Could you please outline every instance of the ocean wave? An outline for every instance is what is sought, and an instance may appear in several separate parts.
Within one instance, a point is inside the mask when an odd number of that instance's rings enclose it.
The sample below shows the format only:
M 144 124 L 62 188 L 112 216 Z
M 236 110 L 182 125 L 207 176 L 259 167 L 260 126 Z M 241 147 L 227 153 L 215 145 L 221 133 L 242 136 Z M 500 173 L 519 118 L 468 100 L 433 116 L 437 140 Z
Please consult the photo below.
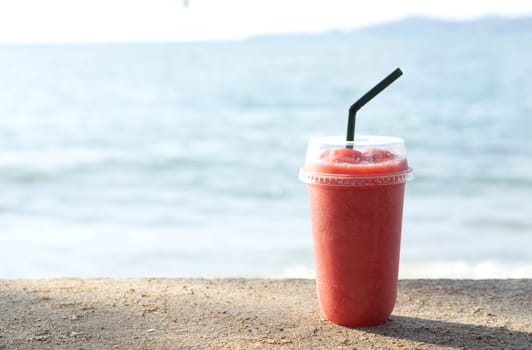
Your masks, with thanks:
M 121 172 L 125 175 L 141 172 L 147 177 L 149 173 L 179 170 L 194 171 L 206 165 L 201 160 L 189 155 L 170 155 L 158 153 L 137 153 L 130 151 L 68 150 L 57 150 L 52 152 L 36 152 L 5 153 L 0 156 L 0 181 L 4 182 L 25 184 L 30 183 L 59 181 L 72 176 L 93 174 L 95 178 L 102 177 L 111 172 Z

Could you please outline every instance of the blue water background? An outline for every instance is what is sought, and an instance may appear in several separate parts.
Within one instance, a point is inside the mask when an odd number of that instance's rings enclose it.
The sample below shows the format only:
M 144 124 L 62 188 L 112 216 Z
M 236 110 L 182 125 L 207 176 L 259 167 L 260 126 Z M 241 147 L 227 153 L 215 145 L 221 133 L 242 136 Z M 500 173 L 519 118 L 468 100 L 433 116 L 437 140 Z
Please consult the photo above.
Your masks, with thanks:
M 357 132 L 404 137 L 416 179 L 407 185 L 401 260 L 401 277 L 532 277 L 532 53 L 532 34 L 454 33 L 434 35 L 412 34 L 338 34 L 263 38 L 233 42 L 0 46 L 0 278 L 71 276 L 93 277 L 162 276 L 220 277 L 225 276 L 312 276 L 313 260 L 306 187 L 296 179 L 309 137 L 345 134 L 347 107 L 366 90 L 399 65 L 405 75 L 358 113 Z

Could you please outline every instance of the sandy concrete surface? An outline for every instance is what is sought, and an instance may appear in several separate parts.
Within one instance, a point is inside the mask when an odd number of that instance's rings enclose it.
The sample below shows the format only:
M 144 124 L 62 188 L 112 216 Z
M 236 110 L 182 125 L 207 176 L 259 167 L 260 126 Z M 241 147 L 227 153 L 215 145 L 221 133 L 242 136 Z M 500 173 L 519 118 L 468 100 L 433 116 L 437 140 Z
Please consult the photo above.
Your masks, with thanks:
M 252 348 L 281 349 L 531 349 L 532 313 L 531 304 L 532 280 L 405 280 L 400 282 L 397 304 L 392 316 L 385 324 L 375 327 L 354 329 L 333 325 L 319 311 L 313 280 L 183 279 L 70 279 L 17 280 L 0 280 L 0 349 L 248 349 Z

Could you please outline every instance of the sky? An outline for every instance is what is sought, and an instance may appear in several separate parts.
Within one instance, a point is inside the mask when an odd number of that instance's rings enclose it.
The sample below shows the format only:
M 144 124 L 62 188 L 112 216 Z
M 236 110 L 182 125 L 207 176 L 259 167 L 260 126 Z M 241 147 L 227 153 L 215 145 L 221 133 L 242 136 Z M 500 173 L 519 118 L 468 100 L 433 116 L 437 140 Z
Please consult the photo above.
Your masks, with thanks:
M 532 0 L 406 0 L 402 1 L 386 0 L 359 1 L 347 0 L 1 0 L 0 5 L 0 43 L 38 43 L 172 41 L 220 40 L 245 38 L 253 35 L 287 33 L 309 33 L 340 29 L 347 30 L 417 15 L 459 20 L 470 19 L 488 15 L 511 16 L 532 15 Z

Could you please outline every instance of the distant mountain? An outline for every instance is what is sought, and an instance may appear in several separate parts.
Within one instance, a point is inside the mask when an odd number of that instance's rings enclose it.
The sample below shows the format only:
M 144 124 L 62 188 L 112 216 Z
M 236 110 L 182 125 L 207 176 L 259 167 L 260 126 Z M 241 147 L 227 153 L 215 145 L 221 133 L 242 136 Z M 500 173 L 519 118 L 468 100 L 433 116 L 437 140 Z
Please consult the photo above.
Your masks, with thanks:
M 252 40 L 267 40 L 272 39 L 279 40 L 308 39 L 313 40 L 317 38 L 334 38 L 360 33 L 381 33 L 385 34 L 396 33 L 402 34 L 435 33 L 512 33 L 532 33 L 532 16 L 515 18 L 497 17 L 492 16 L 471 20 L 457 21 L 440 19 L 425 17 L 408 17 L 401 20 L 364 27 L 352 30 L 335 30 L 319 33 L 292 33 L 256 35 L 248 38 Z
M 532 16 L 513 18 L 499 17 L 483 17 L 478 19 L 465 21 L 457 21 L 437 19 L 425 17 L 409 17 L 402 20 L 367 27 L 357 30 L 363 32 L 449 32 L 471 31 L 474 32 L 532 32 Z

